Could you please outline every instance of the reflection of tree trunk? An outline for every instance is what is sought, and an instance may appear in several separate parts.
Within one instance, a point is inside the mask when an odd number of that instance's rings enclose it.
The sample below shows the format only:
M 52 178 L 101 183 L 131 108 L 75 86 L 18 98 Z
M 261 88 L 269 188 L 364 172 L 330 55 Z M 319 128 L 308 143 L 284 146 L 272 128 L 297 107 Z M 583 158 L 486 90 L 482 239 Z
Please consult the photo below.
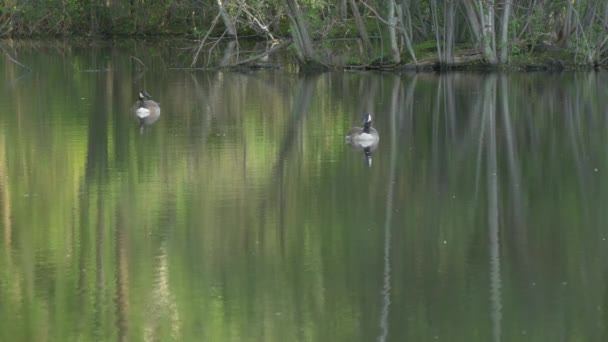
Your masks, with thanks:
M 106 302 L 106 285 L 104 255 L 105 250 L 106 206 L 106 200 L 104 197 L 104 191 L 97 189 L 97 212 L 95 240 L 95 260 L 96 284 L 95 293 L 96 305 L 96 329 L 98 329 L 99 336 L 103 336 L 103 331 L 106 324 L 104 312 L 104 306 Z M 100 167 L 97 171 L 98 181 L 98 187 L 107 184 L 107 167 L 108 163 L 107 158 L 107 146 L 104 147 L 100 147 L 100 151 L 106 150 L 101 153 Z M 110 73 L 105 77 L 99 78 L 99 84 L 104 83 L 102 87 L 111 91 L 113 84 L 113 78 Z M 101 96 L 97 100 L 100 104 L 100 108 L 108 107 L 102 104 L 107 104 L 105 96 Z M 95 115 L 104 117 L 107 133 L 108 119 L 100 112 Z M 104 145 L 107 145 L 108 138 L 107 134 L 103 137 L 99 137 L 101 141 L 104 141 Z
M 104 199 L 102 195 L 104 191 L 98 190 L 97 193 L 97 216 L 96 223 L 95 246 L 95 264 L 96 282 L 95 289 L 95 323 L 95 336 L 103 336 L 104 323 L 104 306 L 106 301 L 105 294 L 105 268 L 103 260 L 104 258 L 104 251 L 105 205 Z
M 376 99 L 376 95 L 378 87 L 378 82 L 376 77 L 366 77 L 361 79 L 360 84 L 359 90 L 360 108 L 364 108 L 364 112 L 373 112 L 374 104 Z M 359 113 L 360 115 L 365 114 L 363 113 Z
M 433 196 L 439 196 L 440 192 L 440 181 L 441 179 L 440 174 L 443 169 L 441 166 L 441 159 L 440 155 L 443 150 L 440 146 L 442 139 L 440 139 L 440 118 L 442 112 L 442 108 L 441 104 L 442 100 L 443 81 L 446 75 L 441 75 L 437 84 L 437 90 L 435 96 L 435 101 L 434 110 L 432 116 L 432 155 L 432 185 L 435 187 L 432 192 Z M 434 220 L 438 219 L 438 215 L 433 215 L 432 219 Z
M 305 114 L 309 112 L 311 102 L 317 82 L 317 77 L 305 76 L 300 78 L 295 91 L 296 92 L 295 99 L 292 106 L 291 117 L 286 127 L 283 142 L 280 147 L 273 170 L 272 176 L 269 178 L 273 180 L 271 187 L 275 188 L 279 184 L 279 200 L 284 203 L 284 193 L 283 180 L 284 168 L 296 140 L 301 135 L 299 133 Z M 259 212 L 263 214 L 259 217 L 262 222 L 260 226 L 264 226 L 265 213 L 271 199 L 274 200 L 273 198 L 268 198 L 261 204 Z M 285 251 L 285 226 L 281 224 L 279 228 L 281 250 L 282 256 Z M 280 217 L 281 223 L 283 222 L 283 217 L 284 213 L 281 209 Z
M 95 189 L 93 185 L 102 186 L 106 183 L 108 159 L 107 161 L 108 153 L 107 149 L 108 143 L 108 120 L 106 111 L 104 109 L 106 107 L 103 95 L 96 95 L 89 120 L 88 132 L 87 155 L 85 171 L 85 177 L 83 185 L 84 189 L 81 193 L 81 198 L 80 213 L 81 217 L 80 248 L 81 248 L 79 264 L 79 288 L 83 289 L 87 289 L 87 258 L 89 251 L 89 228 L 88 226 L 89 218 L 91 189 Z M 102 197 L 103 191 L 100 189 L 96 189 L 98 197 L 97 200 L 99 207 L 96 209 L 98 214 L 96 235 L 103 234 L 103 218 L 105 214 L 103 204 L 105 199 Z M 96 267 L 102 267 L 100 266 L 102 256 L 98 254 L 103 252 L 102 246 L 96 245 Z M 94 294 L 97 297 L 102 290 L 99 281 L 103 281 L 103 274 L 97 273 L 96 276 L 98 293 Z M 98 80 L 98 89 L 104 89 L 101 76 Z M 85 291 L 82 291 L 83 301 L 87 300 Z M 95 272 L 103 272 L 98 268 Z M 96 298 L 97 302 L 102 299 Z
M 521 189 L 521 180 L 519 160 L 517 153 L 517 148 L 512 127 L 512 120 L 510 115 L 509 104 L 508 83 L 505 75 L 500 75 L 500 91 L 499 95 L 502 103 L 501 109 L 502 109 L 504 129 L 504 135 L 507 151 L 507 157 L 510 183 L 511 197 L 511 201 L 513 208 L 513 215 L 516 223 L 512 226 L 517 237 L 522 251 L 526 251 L 527 239 L 527 235 L 524 229 L 524 220 L 522 216 L 522 205 L 523 201 Z
M 202 120 L 200 131 L 200 142 L 206 142 L 211 126 L 211 121 L 213 118 L 213 113 L 217 113 L 219 112 L 216 108 L 216 102 L 220 97 L 217 95 L 224 85 L 221 76 L 220 78 L 221 73 L 217 73 L 214 82 L 210 85 L 210 89 L 205 97 L 204 95 L 204 90 L 199 83 L 197 77 L 190 73 L 194 88 L 194 93 L 198 95 L 194 98 L 200 99 L 200 108 L 207 108 L 203 111 L 205 114 Z M 202 102 L 206 99 L 210 99 L 210 101 Z
M 144 341 L 150 341 L 155 339 L 160 325 L 166 322 L 170 323 L 171 333 L 172 340 L 180 341 L 181 327 L 179 313 L 175 299 L 170 287 L 169 280 L 169 266 L 167 249 L 163 243 L 159 252 L 156 278 L 150 305 L 151 312 L 146 317 L 143 330 Z
M 299 136 L 298 131 L 300 130 L 303 119 L 310 109 L 310 105 L 317 81 L 317 77 L 301 77 L 296 90 L 296 96 L 292 108 L 292 113 L 289 124 L 287 126 L 287 130 L 285 135 L 285 139 L 280 149 L 277 157 L 278 163 L 275 167 L 275 171 L 280 168 L 281 173 L 288 155 L 289 154 L 296 139 Z
M 392 237 L 391 230 L 393 207 L 393 196 L 396 176 L 397 152 L 398 147 L 397 140 L 397 129 L 396 114 L 398 106 L 398 102 L 400 85 L 400 79 L 396 76 L 393 81 L 390 114 L 391 121 L 390 128 L 391 126 L 390 138 L 391 144 L 389 175 L 387 185 L 387 195 L 385 216 L 384 262 L 382 301 L 382 308 L 380 322 L 380 332 L 379 341 L 386 341 L 389 331 L 388 318 L 391 300 L 391 262 L 390 258 Z
M 408 141 L 408 145 L 412 145 L 414 135 L 413 131 L 414 97 L 414 91 L 416 88 L 418 77 L 417 75 L 414 75 L 405 93 L 405 98 L 404 103 L 402 107 L 405 115 L 404 119 L 401 124 L 402 130 L 406 130 L 402 136 L 405 136 Z
M 108 130 L 107 114 L 104 110 L 105 107 L 101 95 L 97 95 L 94 100 L 95 102 L 89 120 L 88 135 L 87 154 L 85 178 L 87 184 L 92 181 L 97 177 L 100 180 L 105 179 L 108 160 L 107 162 L 108 152 L 107 150 Z M 103 85 L 101 85 L 99 89 L 103 89 Z
M 569 140 L 572 150 L 573 155 L 576 161 L 575 164 L 577 172 L 578 180 L 580 187 L 581 196 L 585 198 L 589 192 L 584 190 L 587 188 L 585 183 L 588 178 L 585 172 L 584 164 L 585 166 L 584 147 L 580 146 L 583 145 L 582 132 L 580 127 L 579 116 L 574 112 L 578 111 L 573 109 L 583 108 L 583 106 L 580 102 L 582 97 L 578 88 L 574 104 L 570 95 L 564 98 L 564 107 L 569 109 L 565 114 L 567 120 L 565 121 Z
M 479 192 L 480 187 L 481 173 L 483 150 L 486 127 L 486 115 L 482 114 L 484 113 L 482 108 L 480 108 L 483 98 L 484 97 L 477 97 L 477 100 L 475 104 L 472 112 L 474 115 L 471 119 L 472 125 L 470 132 L 478 132 L 477 150 L 476 161 L 475 180 L 474 203 L 478 203 Z M 470 208 L 473 209 L 478 209 L 476 208 Z
M 446 106 L 446 120 L 448 123 L 448 131 L 449 143 L 452 144 L 456 139 L 456 104 L 455 85 L 455 80 L 458 76 L 455 74 L 446 74 L 444 79 L 445 87 L 445 92 L 446 96 L 445 100 Z
M 488 75 L 484 81 L 484 98 L 483 115 L 487 117 L 486 124 L 488 137 L 486 147 L 487 170 L 486 174 L 488 186 L 488 215 L 489 252 L 490 258 L 489 262 L 491 314 L 493 341 L 501 341 L 501 326 L 502 314 L 501 291 L 502 282 L 500 271 L 500 258 L 498 192 L 498 178 L 496 136 L 496 75 Z
M 5 137 L 3 133 L 0 140 L 0 196 L 2 203 L 2 214 L 4 245 L 4 249 L 10 257 L 10 249 L 12 242 L 12 234 L 11 211 L 11 203 L 9 187 L 9 183 L 6 154 Z
M 128 322 L 129 304 L 129 279 L 128 256 L 128 245 L 126 239 L 127 235 L 125 234 L 126 220 L 125 206 L 119 206 L 117 210 L 115 229 L 115 246 L 116 258 L 115 256 L 116 266 L 115 268 L 116 274 L 115 278 L 116 282 L 116 295 L 115 299 L 116 311 L 116 325 L 118 332 L 119 341 L 128 341 L 128 331 L 129 326 Z
M 224 51 L 223 58 L 221 59 L 220 66 L 228 66 L 230 63 L 231 58 L 236 45 L 236 41 L 235 40 L 231 40 L 225 48 Z
M 294 144 L 296 139 L 300 137 L 300 130 L 305 114 L 309 112 L 311 102 L 316 84 L 317 77 L 303 77 L 299 80 L 296 92 L 296 96 L 292 108 L 292 113 L 290 121 L 288 125 L 283 144 L 280 149 L 277 159 L 277 164 L 274 169 L 274 176 L 270 179 L 278 179 L 281 205 L 285 202 L 284 197 L 284 182 L 283 177 L 284 173 L 283 169 Z M 280 229 L 281 249 L 284 253 L 285 239 L 285 232 L 284 219 L 285 211 L 281 206 L 280 218 L 281 224 Z

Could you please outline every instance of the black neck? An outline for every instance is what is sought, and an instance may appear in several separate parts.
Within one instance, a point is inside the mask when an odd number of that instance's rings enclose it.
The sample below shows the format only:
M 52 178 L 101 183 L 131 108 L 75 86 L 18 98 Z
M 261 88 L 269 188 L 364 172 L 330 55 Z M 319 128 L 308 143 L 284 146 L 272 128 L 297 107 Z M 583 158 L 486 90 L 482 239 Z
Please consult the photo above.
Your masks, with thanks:
M 140 108 L 145 107 L 144 99 L 142 98 L 140 98 L 139 104 Z
M 371 124 L 371 122 L 367 122 L 364 124 L 363 131 L 365 133 L 370 134 Z

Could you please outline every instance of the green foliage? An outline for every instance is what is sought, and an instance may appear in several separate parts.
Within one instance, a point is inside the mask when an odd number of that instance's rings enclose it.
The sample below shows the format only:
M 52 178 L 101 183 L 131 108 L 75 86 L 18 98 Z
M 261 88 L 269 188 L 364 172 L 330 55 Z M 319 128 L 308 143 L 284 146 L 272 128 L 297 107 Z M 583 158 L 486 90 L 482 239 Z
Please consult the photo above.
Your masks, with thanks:
M 100 0 L 6 0 L 0 7 L 0 36 L 23 37 L 66 36 L 184 35 L 199 37 L 208 31 L 219 10 L 215 1 L 186 0 L 165 1 L 159 0 L 104 1 Z M 541 2 L 542 6 L 521 6 L 522 1 L 515 1 L 509 20 L 507 45 L 511 58 L 525 58 L 548 45 L 566 43 L 576 53 L 572 63 L 596 64 L 606 59 L 608 51 L 601 44 L 608 31 L 605 26 L 606 12 L 595 9 L 595 15 L 588 17 L 588 7 L 596 2 L 580 1 L 551 0 Z M 283 1 L 273 0 L 256 0 L 252 1 L 224 1 L 225 10 L 231 21 L 235 23 L 239 37 L 268 37 L 261 24 L 277 38 L 289 36 L 289 23 Z M 443 29 L 447 24 L 447 2 L 427 1 L 400 2 L 404 15 L 399 25 L 407 30 L 419 58 L 425 58 L 436 54 L 436 39 L 445 39 Z M 334 38 L 358 38 L 359 34 L 349 3 L 324 0 L 297 0 L 312 39 L 325 42 Z M 381 42 L 375 47 L 386 50 L 388 44 L 386 19 L 387 9 L 386 2 L 374 1 L 359 2 L 358 9 L 370 37 Z M 465 44 L 470 48 L 478 48 L 471 37 L 467 12 L 462 6 L 464 2 L 456 1 L 454 24 L 455 43 Z M 218 37 L 225 32 L 225 25 L 222 18 L 209 35 Z M 500 5 L 494 17 L 497 32 L 502 20 Z M 398 31 L 399 48 L 405 51 L 403 35 Z M 378 55 L 390 56 L 390 51 L 380 51 Z M 409 53 L 403 53 L 403 60 L 409 59 Z M 441 32 L 435 32 L 435 20 Z
M 419 60 L 422 59 L 429 57 L 434 56 L 437 54 L 437 45 L 435 40 L 427 40 L 415 44 L 413 45 L 413 49 L 415 54 Z M 409 59 L 409 54 L 405 57 Z
M 416 44 L 413 47 L 417 55 L 419 54 L 417 53 L 425 53 L 436 51 L 437 47 L 436 45 L 436 41 L 432 40 L 426 40 L 428 41 L 423 41 Z
M 11 26 L 10 32 L 4 32 L 0 29 L 0 34 L 9 34 L 13 36 L 32 36 L 102 34 L 113 35 L 184 33 L 189 31 L 196 25 L 200 26 L 204 19 L 200 15 L 203 8 L 194 1 L 184 3 L 177 7 L 174 3 L 159 0 L 142 2 L 138 1 L 127 2 L 119 1 L 109 3 L 87 0 L 24 0 L 17 2 L 11 7 L 0 12 L 0 28 L 3 27 L 3 21 Z

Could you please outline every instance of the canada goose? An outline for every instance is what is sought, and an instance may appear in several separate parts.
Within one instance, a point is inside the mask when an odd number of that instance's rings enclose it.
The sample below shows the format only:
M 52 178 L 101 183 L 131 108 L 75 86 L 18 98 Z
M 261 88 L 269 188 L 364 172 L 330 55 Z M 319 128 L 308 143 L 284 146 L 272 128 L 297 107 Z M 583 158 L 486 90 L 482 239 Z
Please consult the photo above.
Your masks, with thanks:
M 364 113 L 363 128 L 359 127 L 354 127 L 350 129 L 346 137 L 346 142 L 352 146 L 355 151 L 363 151 L 365 157 L 364 159 L 367 166 L 371 168 L 372 164 L 372 152 L 378 147 L 379 137 L 378 131 L 371 126 L 372 119 L 370 113 Z
M 376 144 L 379 140 L 379 135 L 376 129 L 371 126 L 372 118 L 370 113 L 364 113 L 363 128 L 359 127 L 354 127 L 350 129 L 346 137 L 346 141 L 354 145 L 359 145 L 364 148 L 369 147 Z
M 152 100 L 150 95 L 145 91 L 141 91 L 138 96 L 139 100 L 133 105 L 133 111 L 138 119 L 142 131 L 144 126 L 149 125 L 155 122 L 159 118 L 160 114 L 160 107 L 158 103 Z
M 151 115 L 158 115 L 160 112 L 160 108 L 159 104 L 152 100 L 150 95 L 145 91 L 141 91 L 139 94 L 139 101 L 136 102 L 133 107 L 136 115 L 138 117 L 141 119 L 145 118 Z

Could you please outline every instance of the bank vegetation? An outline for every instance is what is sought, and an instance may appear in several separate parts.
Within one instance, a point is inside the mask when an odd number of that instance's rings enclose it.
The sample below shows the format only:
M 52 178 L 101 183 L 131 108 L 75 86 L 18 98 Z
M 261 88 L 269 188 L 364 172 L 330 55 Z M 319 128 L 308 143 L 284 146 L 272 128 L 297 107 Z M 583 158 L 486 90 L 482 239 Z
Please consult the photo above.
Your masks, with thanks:
M 302 69 L 319 69 L 335 67 L 374 69 L 464 68 L 475 66 L 494 68 L 518 65 L 533 68 L 600 67 L 606 63 L 608 43 L 608 1 L 594 0 L 377 0 L 215 0 L 211 1 L 189 0 L 4 0 L 0 6 L 0 37 L 9 38 L 60 36 L 64 37 L 177 36 L 194 38 L 197 42 L 192 50 L 191 68 L 201 67 L 198 57 L 201 52 L 216 47 L 220 41 L 251 39 L 267 41 L 267 48 L 262 52 L 237 61 L 232 60 L 231 66 L 256 63 L 270 54 L 287 49 L 292 52 Z M 356 48 L 348 51 L 348 56 L 338 61 L 334 60 L 336 41 L 354 39 Z

